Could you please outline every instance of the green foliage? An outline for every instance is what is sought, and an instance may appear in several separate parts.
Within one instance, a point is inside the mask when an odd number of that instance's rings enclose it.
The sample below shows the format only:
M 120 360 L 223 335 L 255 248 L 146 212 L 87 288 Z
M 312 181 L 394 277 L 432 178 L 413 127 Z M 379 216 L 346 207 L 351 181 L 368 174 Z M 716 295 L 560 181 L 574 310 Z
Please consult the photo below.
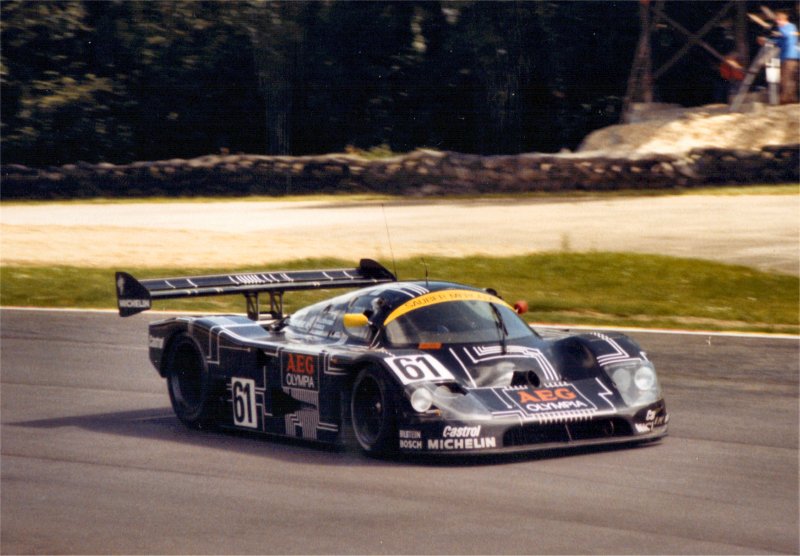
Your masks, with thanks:
M 13 161 L 58 164 L 80 159 L 91 160 L 99 153 L 114 155 L 129 155 L 130 127 L 117 116 L 126 104 L 123 87 L 113 79 L 92 73 L 88 63 L 86 45 L 91 42 L 92 30 L 86 23 L 87 13 L 82 3 L 18 2 L 2 3 L 2 82 L 3 92 L 2 115 L 2 143 L 4 157 Z
M 43 166 L 86 160 L 115 162 L 192 157 L 219 151 L 284 154 L 340 152 L 348 145 L 364 151 L 381 144 L 398 153 L 424 147 L 486 154 L 557 150 L 574 147 L 589 130 L 616 122 L 638 33 L 637 2 L 488 2 L 472 0 L 416 2 L 390 1 L 345 2 L 240 0 L 223 2 L 177 1 L 8 0 L 0 3 L 2 21 L 0 63 L 3 103 L 1 137 L 4 162 Z M 693 101 L 711 100 L 708 61 L 696 55 L 665 94 L 690 94 Z M 717 2 L 667 3 L 667 10 L 690 29 L 698 29 L 719 7 Z M 659 30 L 659 44 L 671 37 Z
M 246 138 L 261 137 L 261 129 L 248 124 L 252 116 L 240 110 L 243 105 L 252 111 L 259 103 L 248 36 L 226 4 L 181 2 L 2 2 L 2 62 L 3 94 L 2 141 L 4 161 L 46 166 L 78 161 L 125 161 L 195 155 L 216 151 L 222 146 L 237 147 L 230 139 L 231 132 Z
M 466 258 L 427 257 L 397 261 L 397 273 L 402 280 L 424 279 L 427 265 L 429 279 L 453 281 L 496 289 L 509 303 L 525 298 L 529 304 L 528 320 L 547 323 L 759 331 L 800 333 L 800 282 L 797 277 L 765 273 L 748 268 L 690 259 L 614 253 L 545 253 L 503 258 L 472 257 Z M 0 272 L 3 287 L 0 293 L 0 303 L 4 306 L 74 307 L 114 308 L 113 269 L 91 269 L 68 267 L 3 267 Z M 158 302 L 156 309 L 213 312 L 243 312 L 243 301 L 239 296 Z M 159 269 L 125 268 L 139 278 L 231 272 L 238 269 L 169 268 Z M 313 259 L 269 265 L 280 270 L 350 267 L 356 262 L 331 259 Z M 287 293 L 287 312 L 332 295 L 331 291 Z

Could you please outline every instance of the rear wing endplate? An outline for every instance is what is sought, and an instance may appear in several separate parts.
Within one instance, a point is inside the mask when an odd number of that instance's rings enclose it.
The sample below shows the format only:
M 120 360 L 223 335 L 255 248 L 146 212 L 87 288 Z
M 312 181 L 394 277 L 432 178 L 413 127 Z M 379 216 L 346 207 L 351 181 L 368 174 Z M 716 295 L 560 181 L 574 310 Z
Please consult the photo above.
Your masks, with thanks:
M 393 273 L 374 260 L 362 259 L 356 269 L 303 270 L 297 271 L 272 271 L 138 280 L 126 272 L 117 272 L 115 276 L 118 310 L 121 317 L 131 316 L 151 308 L 153 300 L 242 294 L 246 297 L 248 318 L 258 320 L 260 313 L 258 296 L 263 292 L 270 294 L 270 313 L 275 319 L 283 315 L 283 293 L 287 291 L 339 288 L 356 288 L 397 280 Z

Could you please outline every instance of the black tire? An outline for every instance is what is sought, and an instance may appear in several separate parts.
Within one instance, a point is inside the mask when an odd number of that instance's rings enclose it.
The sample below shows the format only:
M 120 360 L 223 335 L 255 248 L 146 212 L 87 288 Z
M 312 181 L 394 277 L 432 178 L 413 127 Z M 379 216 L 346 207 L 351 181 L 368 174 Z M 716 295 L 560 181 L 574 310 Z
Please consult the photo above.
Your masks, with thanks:
M 398 444 L 397 421 L 397 394 L 393 384 L 388 381 L 385 374 L 381 369 L 373 367 L 367 367 L 360 372 L 353 385 L 351 399 L 351 417 L 353 432 L 356 439 L 364 452 L 370 455 L 382 456 L 396 452 Z
M 351 398 L 352 390 L 348 388 L 340 393 L 340 428 L 339 445 L 341 449 L 350 452 L 361 452 L 362 450 L 353 429 L 351 413 Z
M 180 334 L 171 344 L 167 355 L 165 372 L 170 399 L 174 412 L 183 424 L 192 429 L 198 429 L 209 428 L 213 422 L 215 407 L 211 394 L 211 386 L 208 371 L 203 355 L 194 340 L 186 334 Z

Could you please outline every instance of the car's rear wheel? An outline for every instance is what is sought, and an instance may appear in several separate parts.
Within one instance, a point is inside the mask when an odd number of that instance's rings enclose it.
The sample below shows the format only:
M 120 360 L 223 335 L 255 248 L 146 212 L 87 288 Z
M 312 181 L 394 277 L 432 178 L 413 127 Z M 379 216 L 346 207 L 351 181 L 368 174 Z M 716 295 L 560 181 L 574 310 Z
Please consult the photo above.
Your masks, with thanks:
M 360 372 L 353 385 L 351 400 L 351 416 L 354 435 L 362 449 L 370 455 L 385 455 L 395 451 L 398 443 L 397 428 L 397 401 L 396 390 L 386 377 L 383 370 L 373 367 L 367 367 Z
M 172 342 L 167 354 L 166 365 L 166 375 L 170 400 L 175 414 L 187 427 L 195 429 L 205 428 L 212 423 L 215 409 L 211 394 L 211 386 L 208 371 L 202 354 L 193 339 L 185 334 L 181 334 Z

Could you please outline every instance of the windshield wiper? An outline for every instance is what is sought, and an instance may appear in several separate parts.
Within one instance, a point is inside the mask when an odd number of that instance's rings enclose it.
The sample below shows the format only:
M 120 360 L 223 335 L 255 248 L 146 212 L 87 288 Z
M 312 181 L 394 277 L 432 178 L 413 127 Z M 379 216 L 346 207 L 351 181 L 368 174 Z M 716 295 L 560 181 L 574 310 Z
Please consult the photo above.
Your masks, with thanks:
M 501 314 L 499 308 L 494 304 L 490 302 L 490 305 L 494 314 L 495 318 L 496 325 L 498 329 L 500 342 L 503 355 L 507 353 L 506 345 L 506 340 L 508 336 L 508 331 Z

